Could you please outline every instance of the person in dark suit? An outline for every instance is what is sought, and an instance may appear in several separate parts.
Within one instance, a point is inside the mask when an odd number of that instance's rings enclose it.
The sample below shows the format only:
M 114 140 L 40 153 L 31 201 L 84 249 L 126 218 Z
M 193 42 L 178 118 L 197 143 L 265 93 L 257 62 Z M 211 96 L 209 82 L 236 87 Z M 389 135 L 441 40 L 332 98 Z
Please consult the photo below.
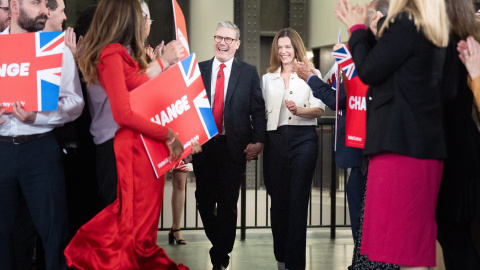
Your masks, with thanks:
M 259 78 L 256 68 L 246 63 L 234 59 L 235 52 L 240 46 L 240 32 L 237 26 L 231 22 L 226 21 L 218 24 L 214 38 L 213 48 L 215 57 L 210 60 L 199 63 L 200 69 L 208 97 L 211 102 L 214 118 L 217 125 L 218 135 L 203 145 L 201 153 L 194 155 L 193 160 L 197 188 L 195 194 L 198 208 L 207 236 L 212 244 L 210 255 L 213 269 L 225 269 L 229 263 L 229 258 L 228 254 L 232 251 L 236 235 L 237 205 L 239 194 L 239 188 L 246 169 L 246 162 L 256 158 L 263 149 L 266 133 L 266 127 L 265 104 L 259 83 Z

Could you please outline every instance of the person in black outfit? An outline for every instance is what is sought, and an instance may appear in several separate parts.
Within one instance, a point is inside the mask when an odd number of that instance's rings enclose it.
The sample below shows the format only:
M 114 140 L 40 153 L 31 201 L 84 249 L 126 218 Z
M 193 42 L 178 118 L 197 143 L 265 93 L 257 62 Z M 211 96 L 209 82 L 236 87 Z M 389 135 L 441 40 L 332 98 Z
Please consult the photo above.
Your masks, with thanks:
M 471 35 L 480 41 L 480 24 L 477 20 L 472 2 L 468 0 L 446 0 L 447 12 L 451 23 L 450 38 L 443 70 L 443 104 L 448 158 L 445 162 L 444 171 L 437 206 L 437 219 L 438 231 L 437 238 L 442 247 L 445 265 L 447 270 L 458 269 L 480 269 L 480 255 L 475 248 L 473 237 L 473 233 L 480 234 L 480 228 L 478 224 L 480 217 L 480 133 L 472 117 L 473 95 L 467 83 L 467 70 L 460 60 L 457 50 L 457 43 Z

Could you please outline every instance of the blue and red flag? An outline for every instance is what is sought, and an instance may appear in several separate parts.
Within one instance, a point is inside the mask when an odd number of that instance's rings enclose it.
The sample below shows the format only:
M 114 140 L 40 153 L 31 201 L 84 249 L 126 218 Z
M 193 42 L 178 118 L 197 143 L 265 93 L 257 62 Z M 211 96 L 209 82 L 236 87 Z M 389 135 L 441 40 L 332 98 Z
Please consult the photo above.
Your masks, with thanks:
M 24 110 L 31 111 L 48 111 L 57 109 L 59 94 L 63 52 L 65 47 L 64 42 L 64 32 L 38 32 L 32 33 L 0 35 L 0 102 L 7 112 L 12 112 L 12 102 L 22 102 Z
M 195 54 L 191 54 L 180 62 L 167 70 L 156 77 L 145 83 L 130 93 L 131 103 L 132 110 L 146 117 L 155 123 L 169 128 L 176 133 L 178 132 L 178 138 L 184 145 L 184 152 L 180 159 L 185 158 L 192 150 L 192 143 L 194 140 L 202 144 L 207 141 L 218 133 L 198 65 Z M 154 170 L 157 177 L 164 174 L 170 170 L 175 164 L 168 161 L 169 151 L 165 143 L 160 143 L 142 135 L 143 141 L 151 161 Z

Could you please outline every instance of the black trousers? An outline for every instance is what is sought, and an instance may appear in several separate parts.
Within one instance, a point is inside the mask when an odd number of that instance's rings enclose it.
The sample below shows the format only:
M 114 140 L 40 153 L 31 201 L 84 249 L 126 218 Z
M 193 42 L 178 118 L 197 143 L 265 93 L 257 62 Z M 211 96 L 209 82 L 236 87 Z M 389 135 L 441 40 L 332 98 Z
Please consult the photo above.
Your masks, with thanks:
M 222 265 L 227 267 L 229 263 L 229 258 L 228 254 L 232 251 L 234 245 L 236 233 L 237 215 L 237 205 L 241 181 L 245 174 L 246 162 L 239 163 L 233 160 L 228 149 L 226 141 L 216 142 L 212 140 L 203 145 L 203 149 L 201 153 L 194 155 L 192 162 L 196 178 L 196 190 L 195 194 L 198 208 L 206 234 L 212 244 L 210 251 L 211 261 L 213 265 Z
M 268 131 L 266 144 L 264 150 L 264 180 L 267 191 L 271 198 L 271 224 L 274 243 L 274 252 L 276 260 L 280 262 L 285 262 L 286 268 L 292 270 L 305 269 L 306 259 L 306 239 L 308 208 L 308 204 L 313 176 L 317 160 L 318 150 L 318 137 L 314 126 L 281 126 L 275 131 Z
M 68 240 L 68 226 L 67 207 L 65 193 L 65 182 L 60 151 L 57 143 L 53 135 L 48 135 L 33 141 L 21 144 L 16 144 L 0 142 L 0 163 L 2 167 L 0 177 L 0 269 L 12 269 L 13 265 L 12 242 L 13 233 L 16 229 L 15 225 L 17 220 L 19 197 L 23 193 L 27 206 L 36 229 L 41 238 L 45 251 L 45 257 L 47 269 L 67 269 L 63 252 Z
M 98 194 L 100 198 L 100 204 L 102 209 L 114 202 L 117 197 L 117 175 L 116 162 L 114 150 L 113 139 L 112 139 L 96 146 L 96 166 L 98 189 Z

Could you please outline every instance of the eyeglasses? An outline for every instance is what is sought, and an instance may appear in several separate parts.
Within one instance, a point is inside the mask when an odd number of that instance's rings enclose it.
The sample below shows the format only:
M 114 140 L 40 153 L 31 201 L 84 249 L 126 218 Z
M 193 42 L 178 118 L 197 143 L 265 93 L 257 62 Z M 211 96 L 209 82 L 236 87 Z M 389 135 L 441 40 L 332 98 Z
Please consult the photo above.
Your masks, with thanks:
M 146 22 L 150 25 L 153 23 L 153 20 L 146 18 L 145 17 Z
M 231 44 L 235 39 L 228 37 L 224 37 L 216 35 L 214 37 L 214 41 L 217 43 L 223 42 L 221 41 L 224 40 L 226 44 Z
M 145 19 L 149 26 L 150 25 L 154 22 L 152 21 L 154 20 L 148 19 L 148 15 L 144 12 L 142 11 L 144 19 Z
M 9 11 L 9 7 L 0 7 L 0 9 L 2 9 L 7 12 Z

